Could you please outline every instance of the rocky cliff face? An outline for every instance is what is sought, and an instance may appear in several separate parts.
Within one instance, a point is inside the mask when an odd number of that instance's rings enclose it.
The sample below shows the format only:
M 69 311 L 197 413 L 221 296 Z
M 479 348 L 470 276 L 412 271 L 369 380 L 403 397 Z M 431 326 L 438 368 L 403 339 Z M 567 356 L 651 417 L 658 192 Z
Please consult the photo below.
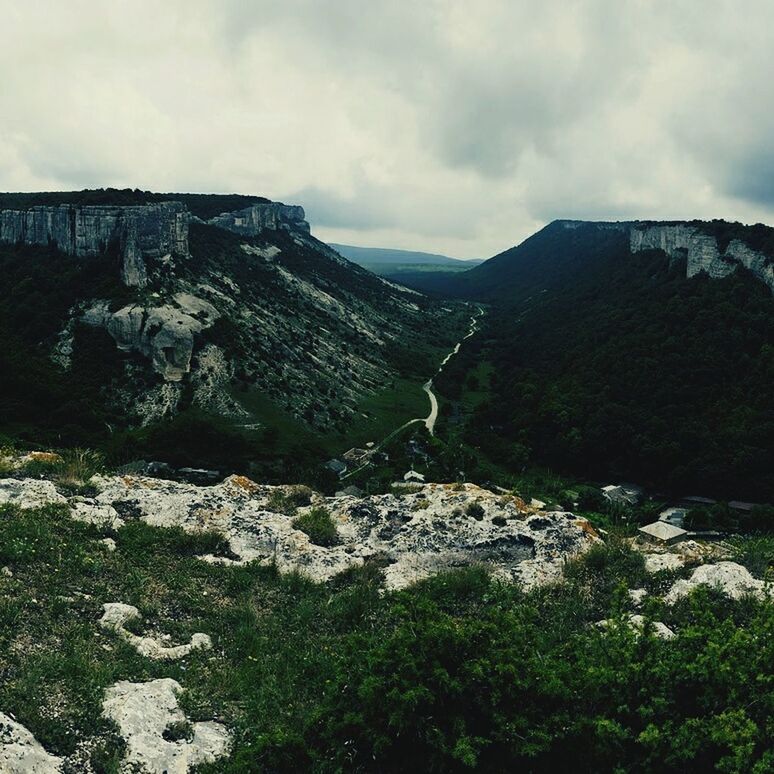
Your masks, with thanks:
M 713 278 L 723 277 L 735 272 L 741 265 L 749 270 L 774 292 L 774 259 L 752 249 L 739 239 L 732 239 L 725 250 L 721 250 L 716 237 L 689 223 L 682 224 L 634 224 L 630 231 L 630 248 L 633 253 L 650 249 L 660 249 L 672 258 L 687 258 L 687 277 L 703 273 Z
M 239 211 L 224 213 L 208 220 L 208 224 L 223 228 L 238 234 L 246 236 L 255 236 L 266 230 L 275 230 L 284 229 L 290 231 L 299 231 L 309 233 L 310 227 L 305 218 L 305 213 L 303 207 L 296 205 L 287 205 L 278 202 L 256 203 Z
M 148 307 L 137 304 L 130 304 L 112 313 L 107 302 L 99 302 L 85 312 L 82 319 L 87 324 L 104 327 L 122 351 L 135 351 L 149 358 L 155 370 L 167 381 L 178 382 L 189 372 L 194 345 L 194 336 L 212 324 L 219 314 L 212 305 L 201 299 L 186 293 L 178 293 L 166 304 Z
M 73 205 L 37 206 L 24 210 L 0 210 L 0 242 L 34 245 L 55 244 L 61 252 L 80 257 L 95 257 L 102 254 L 112 245 L 118 245 L 122 259 L 122 278 L 125 284 L 132 287 L 144 287 L 147 283 L 146 257 L 160 257 L 173 254 L 188 255 L 188 212 L 182 204 L 174 201 L 135 206 L 77 206 Z

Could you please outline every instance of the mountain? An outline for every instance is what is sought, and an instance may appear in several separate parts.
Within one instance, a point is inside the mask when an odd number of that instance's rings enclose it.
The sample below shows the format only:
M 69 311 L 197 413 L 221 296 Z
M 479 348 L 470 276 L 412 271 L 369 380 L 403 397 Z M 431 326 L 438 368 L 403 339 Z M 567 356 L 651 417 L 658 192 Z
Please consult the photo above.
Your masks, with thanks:
M 469 268 L 480 263 L 476 258 L 469 261 L 431 253 L 385 248 L 373 248 L 329 243 L 333 248 L 346 258 L 362 266 L 394 264 L 392 265 L 413 265 L 418 264 L 425 265 L 446 266 L 460 268 Z
M 135 430 L 122 454 L 151 453 L 158 423 L 170 423 L 196 441 L 191 457 L 201 452 L 200 466 L 218 450 L 231 454 L 247 444 L 270 446 L 290 433 L 309 454 L 312 443 L 301 444 L 303 433 L 344 433 L 352 417 L 361 417 L 363 401 L 408 375 L 423 381 L 435 368 L 429 343 L 443 346 L 448 338 L 449 308 L 394 285 L 353 264 L 312 236 L 302 208 L 255 197 L 104 190 L 80 192 L 0 195 L 0 265 L 4 279 L 0 295 L 0 431 L 10 435 L 77 444 L 117 443 L 121 432 Z M 222 423 L 225 435 L 204 432 L 210 419 Z
M 512 469 L 537 462 L 595 478 L 629 478 L 664 490 L 766 500 L 774 498 L 774 409 L 770 399 L 774 377 L 774 228 L 722 222 L 673 222 L 591 223 L 557 220 L 519 245 L 462 274 L 437 279 L 436 290 L 491 303 L 484 331 L 436 381 L 439 388 L 465 415 L 463 434 L 468 441 Z
M 421 286 L 426 275 L 448 274 L 465 271 L 481 263 L 479 259 L 463 260 L 437 254 L 393 249 L 358 247 L 331 243 L 331 246 L 348 259 L 374 273 L 406 286 L 416 288 Z

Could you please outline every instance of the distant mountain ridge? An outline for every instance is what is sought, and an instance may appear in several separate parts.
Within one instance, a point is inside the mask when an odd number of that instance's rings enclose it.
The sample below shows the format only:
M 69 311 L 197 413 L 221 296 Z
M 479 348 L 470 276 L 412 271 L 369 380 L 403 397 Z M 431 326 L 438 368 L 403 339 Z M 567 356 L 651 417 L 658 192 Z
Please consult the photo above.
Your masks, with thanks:
M 535 272 L 542 278 L 551 281 L 537 265 L 529 265 L 536 247 L 541 256 L 549 251 L 553 267 L 576 270 L 582 268 L 577 262 L 582 257 L 572 245 L 584 244 L 582 252 L 587 248 L 594 249 L 586 235 L 596 231 L 598 244 L 613 238 L 613 234 L 621 234 L 627 242 L 631 255 L 648 250 L 661 250 L 672 260 L 684 260 L 686 276 L 692 277 L 702 273 L 712 278 L 721 278 L 744 268 L 774 292 L 774 228 L 762 224 L 748 225 L 720 220 L 708 221 L 593 221 L 555 220 L 518 245 L 508 249 L 466 272 L 450 276 L 421 278 L 419 289 L 440 291 L 470 297 L 492 297 L 509 292 L 509 281 L 518 277 L 521 283 Z M 573 239 L 572 232 L 583 233 L 583 239 Z
M 479 258 L 467 260 L 455 258 L 439 254 L 388 248 L 380 248 L 362 247 L 333 243 L 329 244 L 346 258 L 360 265 L 367 266 L 371 264 L 416 264 L 446 266 L 462 266 L 471 267 L 482 262 Z

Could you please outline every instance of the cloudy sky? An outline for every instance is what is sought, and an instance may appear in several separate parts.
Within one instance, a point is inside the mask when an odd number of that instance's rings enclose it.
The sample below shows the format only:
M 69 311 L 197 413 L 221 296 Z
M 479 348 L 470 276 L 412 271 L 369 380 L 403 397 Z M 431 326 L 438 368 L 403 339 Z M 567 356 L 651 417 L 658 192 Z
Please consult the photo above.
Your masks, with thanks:
M 331 241 L 435 251 L 462 257 L 487 257 L 515 243 L 553 218 L 721 218 L 774 223 L 774 4 L 769 0 L 464 0 L 0 0 L 0 190 L 29 190 L 116 186 L 163 190 L 255 193 L 305 206 L 315 234 Z

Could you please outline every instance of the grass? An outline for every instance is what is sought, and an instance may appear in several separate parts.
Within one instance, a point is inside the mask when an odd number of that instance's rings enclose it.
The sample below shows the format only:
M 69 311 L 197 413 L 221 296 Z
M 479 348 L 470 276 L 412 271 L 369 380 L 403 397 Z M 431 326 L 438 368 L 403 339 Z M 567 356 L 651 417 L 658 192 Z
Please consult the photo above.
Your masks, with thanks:
M 337 529 L 328 510 L 322 507 L 317 507 L 293 519 L 292 526 L 308 535 L 312 543 L 326 547 L 336 545 L 339 541 Z
M 313 491 L 310 487 L 303 485 L 296 485 L 285 490 L 275 489 L 271 494 L 268 505 L 270 509 L 276 511 L 290 515 L 294 514 L 298 507 L 309 505 L 311 502 Z

